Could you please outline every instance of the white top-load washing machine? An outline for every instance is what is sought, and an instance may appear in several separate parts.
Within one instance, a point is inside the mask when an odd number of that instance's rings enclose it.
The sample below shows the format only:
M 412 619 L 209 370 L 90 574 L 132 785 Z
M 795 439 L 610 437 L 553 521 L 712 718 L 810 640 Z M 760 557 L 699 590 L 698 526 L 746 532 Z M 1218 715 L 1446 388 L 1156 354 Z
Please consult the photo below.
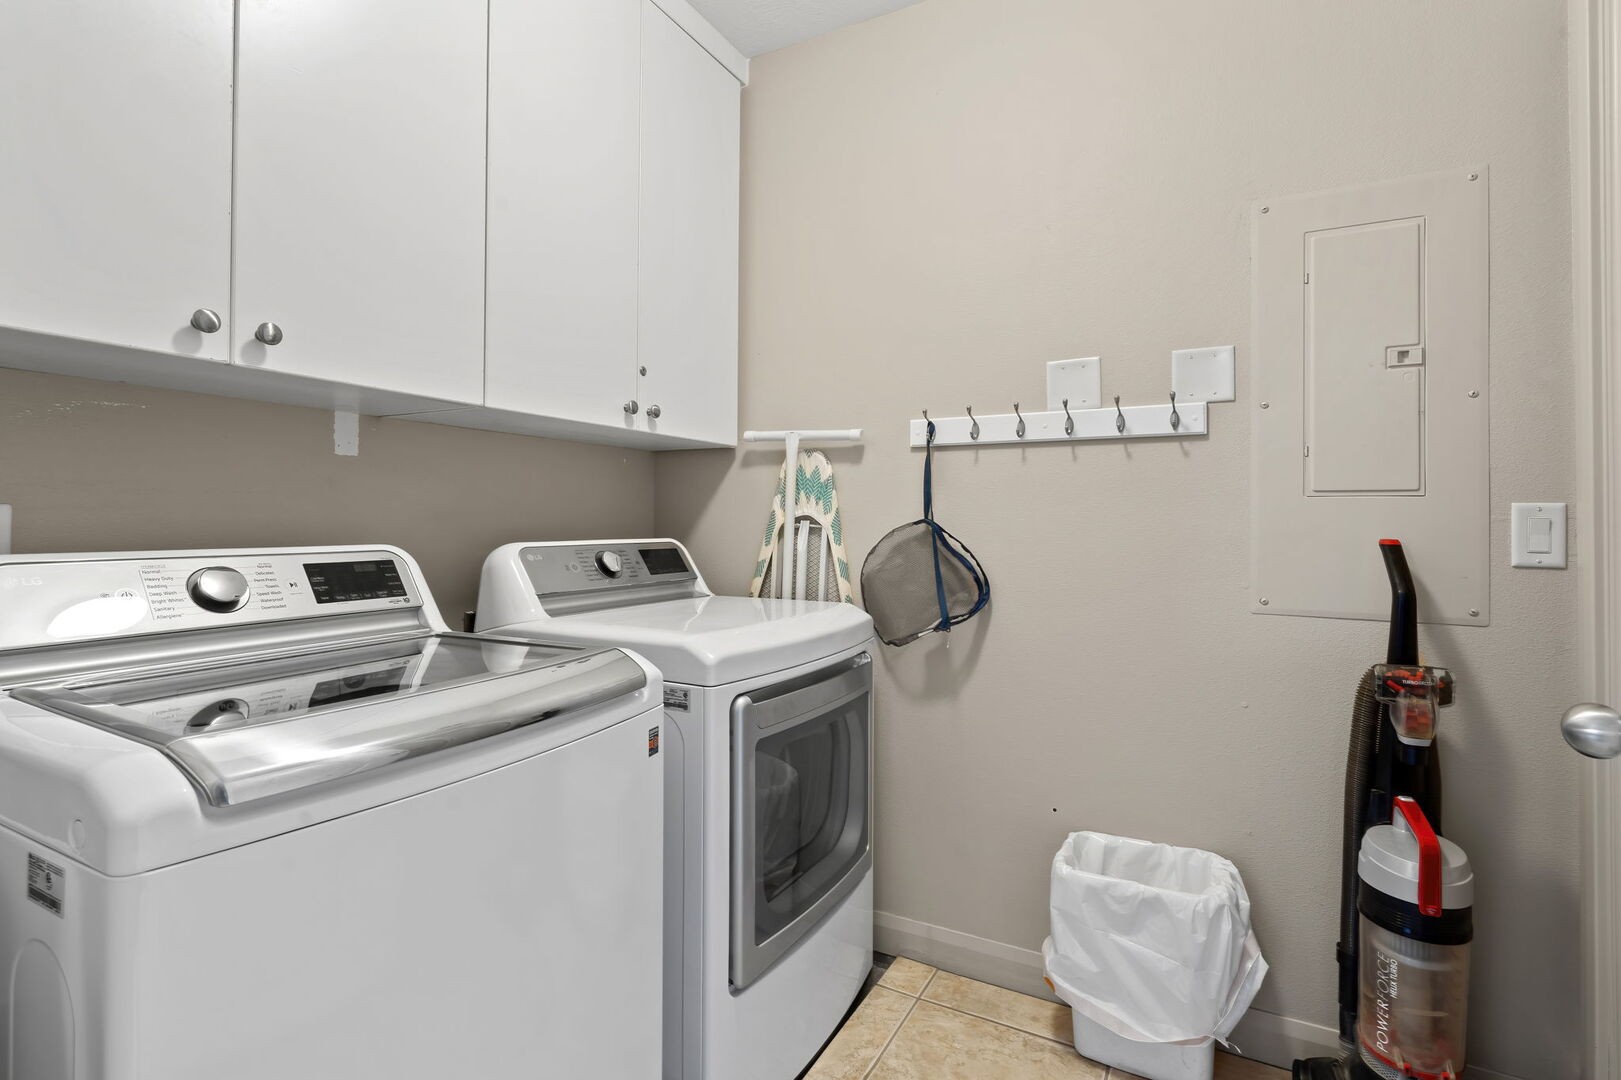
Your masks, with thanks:
M 662 817 L 661 682 L 656 670 L 623 651 L 447 634 L 416 565 L 402 550 L 378 548 L 3 557 L 0 561 L 0 966 L 0 1075 L 12 1080 L 443 1080 L 447 1077 L 650 1078 L 660 1069 Z
M 481 631 L 634 649 L 664 673 L 667 841 L 665 1077 L 669 1080 L 793 1080 L 835 1030 L 870 970 L 873 928 L 871 831 L 872 623 L 866 613 L 848 604 L 714 596 L 682 546 L 670 540 L 511 544 L 494 551 L 484 565 L 476 622 Z

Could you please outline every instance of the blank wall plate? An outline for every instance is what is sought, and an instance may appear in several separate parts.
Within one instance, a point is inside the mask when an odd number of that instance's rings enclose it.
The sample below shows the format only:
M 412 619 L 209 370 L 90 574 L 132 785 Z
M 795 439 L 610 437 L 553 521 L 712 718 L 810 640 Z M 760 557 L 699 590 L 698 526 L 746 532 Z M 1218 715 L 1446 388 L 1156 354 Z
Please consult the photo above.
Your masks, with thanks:
M 334 419 L 333 435 L 335 455 L 355 457 L 359 455 L 359 418 L 357 413 L 351 410 L 336 410 L 333 415 Z
M 1232 345 L 1176 350 L 1172 352 L 1172 388 L 1180 401 L 1229 402 L 1235 400 L 1235 350 Z
M 1071 410 L 1098 408 L 1102 405 L 1101 384 L 1101 361 L 1099 356 L 1047 362 L 1047 407 L 1050 412 L 1063 409 L 1063 401 L 1067 398 Z

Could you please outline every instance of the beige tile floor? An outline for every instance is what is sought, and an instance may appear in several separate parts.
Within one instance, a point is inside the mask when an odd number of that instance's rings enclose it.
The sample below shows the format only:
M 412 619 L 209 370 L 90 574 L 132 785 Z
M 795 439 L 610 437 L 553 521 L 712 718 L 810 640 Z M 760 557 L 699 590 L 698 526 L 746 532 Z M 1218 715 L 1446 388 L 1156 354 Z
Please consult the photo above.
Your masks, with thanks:
M 898 956 L 806 1073 L 805 1080 L 1141 1080 L 1131 1075 L 1087 1060 L 1073 1050 L 1070 1014 L 1065 1006 L 954 975 Z M 1289 1075 L 1285 1071 L 1224 1054 L 1217 1054 L 1216 1080 L 1279 1080 Z

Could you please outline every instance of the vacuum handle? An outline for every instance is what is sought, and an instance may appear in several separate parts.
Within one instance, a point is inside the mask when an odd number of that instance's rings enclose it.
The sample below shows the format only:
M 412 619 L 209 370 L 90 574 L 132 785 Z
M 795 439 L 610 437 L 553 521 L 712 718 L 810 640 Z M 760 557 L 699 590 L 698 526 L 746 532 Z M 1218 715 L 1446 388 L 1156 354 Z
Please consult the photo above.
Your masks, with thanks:
M 1417 627 L 1417 599 L 1416 588 L 1401 541 L 1394 539 L 1382 539 L 1378 542 L 1390 582 L 1392 601 L 1386 663 L 1415 666 L 1419 663 Z
M 1441 845 L 1437 836 L 1416 800 L 1407 796 L 1399 796 L 1394 801 L 1395 809 L 1417 841 L 1419 855 L 1418 904 L 1421 914 L 1427 917 L 1439 917 L 1443 914 L 1442 897 Z

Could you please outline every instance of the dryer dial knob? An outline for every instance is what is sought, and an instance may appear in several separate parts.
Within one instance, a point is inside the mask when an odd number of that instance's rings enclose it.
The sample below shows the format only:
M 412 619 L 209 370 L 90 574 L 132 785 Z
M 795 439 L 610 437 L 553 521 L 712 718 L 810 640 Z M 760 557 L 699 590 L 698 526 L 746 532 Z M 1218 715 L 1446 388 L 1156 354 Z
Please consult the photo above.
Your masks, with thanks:
M 229 567 L 209 567 L 196 571 L 187 581 L 187 592 L 195 603 L 206 610 L 218 613 L 228 613 L 241 609 L 247 602 L 250 591 L 248 580 L 238 571 Z
M 618 578 L 623 571 L 623 560 L 619 554 L 610 550 L 604 550 L 596 553 L 595 562 L 599 570 L 606 576 L 610 578 Z

